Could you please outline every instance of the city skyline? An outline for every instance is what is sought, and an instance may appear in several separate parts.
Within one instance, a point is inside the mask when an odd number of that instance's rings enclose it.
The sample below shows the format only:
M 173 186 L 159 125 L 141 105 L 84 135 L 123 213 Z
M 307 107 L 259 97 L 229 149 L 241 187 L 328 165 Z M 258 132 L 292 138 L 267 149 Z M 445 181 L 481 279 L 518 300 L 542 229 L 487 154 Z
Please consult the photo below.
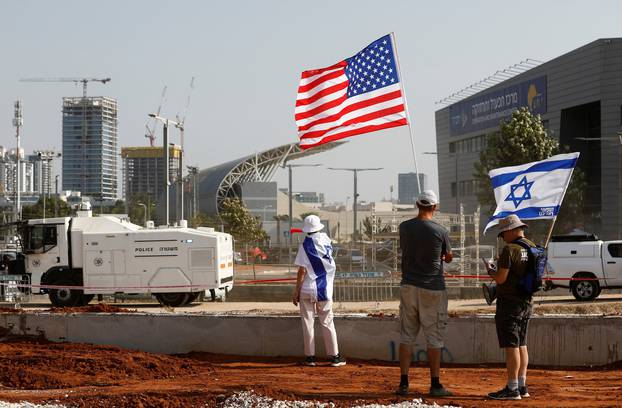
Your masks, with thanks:
M 144 136 L 149 113 L 157 110 L 163 86 L 168 86 L 168 96 L 161 114 L 173 118 L 184 109 L 191 77 L 197 78 L 186 125 L 186 163 L 204 168 L 297 140 L 293 109 L 300 72 L 346 58 L 381 35 L 395 31 L 414 133 L 420 173 L 429 174 L 431 188 L 438 189 L 436 158 L 422 153 L 435 150 L 434 113 L 439 107 L 434 102 L 496 71 L 526 58 L 546 60 L 601 37 L 620 37 L 618 26 L 622 12 L 615 2 L 602 2 L 597 10 L 581 2 L 547 3 L 526 2 L 522 7 L 528 10 L 538 3 L 538 14 L 518 14 L 513 29 L 508 29 L 508 20 L 498 18 L 499 8 L 492 2 L 453 5 L 395 2 L 390 8 L 366 12 L 373 2 L 319 3 L 313 10 L 283 2 L 240 2 L 243 6 L 186 1 L 178 4 L 135 2 L 128 4 L 112 1 L 109 8 L 97 9 L 98 21 L 115 21 L 115 32 L 93 31 L 93 13 L 76 6 L 75 2 L 56 4 L 25 2 L 2 5 L 6 21 L 0 29 L 4 37 L 13 39 L 5 48 L 12 61 L 1 68 L 0 143 L 9 149 L 15 145 L 14 130 L 11 126 L 12 104 L 19 97 L 23 102 L 22 144 L 26 151 L 37 149 L 62 150 L 60 105 L 63 97 L 81 95 L 81 89 L 70 84 L 20 83 L 20 78 L 81 76 L 113 78 L 109 83 L 89 85 L 89 96 L 109 96 L 119 101 L 119 147 L 149 145 Z M 384 167 L 382 171 L 366 174 L 358 180 L 361 200 L 372 201 L 390 197 L 390 185 L 397 186 L 397 173 L 414 172 L 408 129 L 404 127 L 356 137 L 340 147 L 303 162 L 323 163 L 323 168 L 295 170 L 293 190 L 325 192 L 326 202 L 342 201 L 351 193 L 351 176 L 326 170 L 331 166 L 359 166 Z M 298 29 L 322 18 L 323 30 L 306 32 Z M 344 30 L 341 15 L 349 15 L 361 23 Z M 580 32 L 572 28 L 587 19 L 597 19 L 600 24 L 584 26 Z M 275 178 L 280 188 L 286 186 L 287 172 L 278 171 Z M 555 38 L 545 37 L 538 28 L 554 26 Z M 171 132 L 172 142 L 180 143 L 178 132 Z M 155 145 L 161 144 L 161 130 Z M 471 24 L 486 19 L 487 24 Z M 90 32 L 83 38 L 76 33 Z

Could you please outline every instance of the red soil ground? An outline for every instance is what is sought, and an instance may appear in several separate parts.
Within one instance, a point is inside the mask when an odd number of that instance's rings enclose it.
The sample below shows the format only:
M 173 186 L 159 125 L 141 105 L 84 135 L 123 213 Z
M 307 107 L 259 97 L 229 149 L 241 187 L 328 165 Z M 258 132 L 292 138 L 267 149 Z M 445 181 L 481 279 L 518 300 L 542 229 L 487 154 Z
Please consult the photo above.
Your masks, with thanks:
M 59 343 L 20 338 L 4 340 L 0 345 L 0 400 L 9 401 L 53 402 L 82 407 L 172 407 L 217 406 L 218 401 L 239 390 L 253 389 L 259 394 L 281 399 L 332 401 L 344 407 L 373 402 L 388 403 L 400 401 L 393 393 L 400 372 L 396 364 L 350 360 L 345 367 L 333 368 L 324 363 L 317 367 L 302 367 L 296 358 L 269 358 L 230 356 L 196 353 L 180 356 L 170 356 L 125 350 L 117 347 Z M 500 367 L 451 367 L 442 369 L 441 381 L 457 395 L 451 398 L 433 400 L 441 404 L 450 404 L 468 407 L 502 407 L 515 406 L 538 407 L 571 407 L 622 406 L 622 363 L 607 368 L 554 370 L 530 369 L 528 381 L 533 398 L 512 403 L 484 400 L 484 395 L 501 387 L 504 382 L 504 370 Z M 427 392 L 428 376 L 426 367 L 419 366 L 411 368 L 411 387 L 413 398 Z M 434 401 L 423 395 L 427 402 Z

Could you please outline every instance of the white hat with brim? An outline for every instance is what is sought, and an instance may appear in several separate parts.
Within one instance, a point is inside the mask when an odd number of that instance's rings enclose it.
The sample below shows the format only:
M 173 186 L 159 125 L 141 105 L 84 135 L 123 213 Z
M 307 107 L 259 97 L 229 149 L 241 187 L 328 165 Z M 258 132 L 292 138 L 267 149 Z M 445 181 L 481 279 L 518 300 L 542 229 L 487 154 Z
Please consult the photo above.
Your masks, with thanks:
M 311 233 L 316 232 L 321 230 L 325 227 L 324 226 L 321 222 L 319 217 L 316 215 L 310 215 L 304 218 L 302 231 L 306 233 Z
M 502 233 L 508 231 L 518 228 L 523 227 L 527 227 L 527 224 L 523 223 L 517 215 L 511 214 L 502 219 L 499 220 L 498 227 L 498 236 L 501 236 Z

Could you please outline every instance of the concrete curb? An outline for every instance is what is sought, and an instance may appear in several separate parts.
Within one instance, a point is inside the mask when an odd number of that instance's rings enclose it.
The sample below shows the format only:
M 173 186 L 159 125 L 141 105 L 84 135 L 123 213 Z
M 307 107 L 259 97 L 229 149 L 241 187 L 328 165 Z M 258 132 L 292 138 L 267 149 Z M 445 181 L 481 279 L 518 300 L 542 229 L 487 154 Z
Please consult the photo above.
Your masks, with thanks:
M 301 356 L 302 350 L 300 318 L 293 316 L 208 315 L 173 314 L 165 315 L 135 313 L 101 314 L 74 314 L 22 313 L 0 315 L 0 326 L 4 332 L 19 335 L 41 335 L 52 341 L 90 343 L 168 354 L 177 354 L 198 351 L 242 355 L 269 356 Z M 588 366 L 609 364 L 622 358 L 622 316 L 537 316 L 531 319 L 528 341 L 531 364 L 553 366 Z M 340 349 L 343 355 L 353 358 L 396 361 L 399 343 L 398 319 L 394 317 L 375 318 L 362 315 L 344 315 L 335 317 Z M 505 357 L 498 346 L 493 315 L 450 317 L 442 356 L 444 362 L 469 364 L 502 363 Z M 414 347 L 413 360 L 427 360 L 424 340 L 420 337 Z M 317 356 L 323 356 L 324 350 L 320 326 L 316 325 Z

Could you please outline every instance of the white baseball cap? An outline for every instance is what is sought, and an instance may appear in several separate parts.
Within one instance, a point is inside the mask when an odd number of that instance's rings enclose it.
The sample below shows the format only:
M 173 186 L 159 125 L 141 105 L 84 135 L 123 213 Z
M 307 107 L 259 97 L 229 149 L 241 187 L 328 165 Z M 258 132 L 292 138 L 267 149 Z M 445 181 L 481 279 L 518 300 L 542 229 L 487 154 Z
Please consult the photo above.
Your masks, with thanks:
M 417 201 L 417 205 L 418 204 L 422 206 L 430 206 L 438 204 L 438 199 L 436 193 L 432 190 L 425 190 L 419 194 Z
M 307 233 L 311 233 L 316 232 L 321 230 L 325 227 L 324 226 L 321 222 L 319 217 L 316 215 L 311 214 L 313 215 L 306 216 L 303 222 L 303 229 L 302 227 L 303 232 Z

